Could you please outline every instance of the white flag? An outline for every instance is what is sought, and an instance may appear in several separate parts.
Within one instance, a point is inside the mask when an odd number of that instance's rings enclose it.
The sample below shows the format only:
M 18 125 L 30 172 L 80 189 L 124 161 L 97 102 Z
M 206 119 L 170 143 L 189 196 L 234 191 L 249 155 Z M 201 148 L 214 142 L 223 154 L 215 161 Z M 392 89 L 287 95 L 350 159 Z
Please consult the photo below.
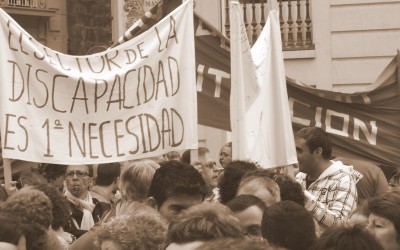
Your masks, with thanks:
M 247 139 L 249 156 L 251 160 L 259 162 L 262 167 L 269 168 L 297 163 L 297 158 L 292 127 L 287 91 L 280 30 L 280 24 L 277 11 L 273 10 L 269 12 L 267 22 L 262 32 L 251 50 L 253 60 L 257 69 L 257 76 L 262 91 L 248 111 L 246 115 L 247 125 Z
M 231 28 L 230 32 L 231 56 L 231 85 L 230 108 L 230 115 L 232 134 L 232 158 L 235 160 L 244 160 L 248 159 L 247 144 L 246 124 L 245 117 L 246 111 L 254 101 L 259 93 L 259 88 L 256 77 L 256 73 L 250 50 L 250 46 L 247 35 L 239 2 L 235 1 L 230 1 L 230 20 Z

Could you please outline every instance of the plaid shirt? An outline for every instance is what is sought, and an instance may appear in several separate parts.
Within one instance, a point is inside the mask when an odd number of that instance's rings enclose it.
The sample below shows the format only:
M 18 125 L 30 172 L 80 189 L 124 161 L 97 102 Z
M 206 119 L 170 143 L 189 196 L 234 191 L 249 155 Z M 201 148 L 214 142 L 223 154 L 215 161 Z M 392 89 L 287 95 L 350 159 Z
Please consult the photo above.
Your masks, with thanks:
M 301 172 L 297 174 L 296 179 L 302 186 L 307 200 L 305 208 L 312 213 L 322 229 L 326 229 L 339 226 L 345 222 L 350 214 L 357 206 L 357 195 L 356 184 L 358 180 L 362 178 L 362 175 L 350 166 L 343 165 L 341 161 L 336 162 L 332 161 L 332 165 L 325 170 L 316 181 L 310 184 L 310 185 L 306 191 L 306 174 Z

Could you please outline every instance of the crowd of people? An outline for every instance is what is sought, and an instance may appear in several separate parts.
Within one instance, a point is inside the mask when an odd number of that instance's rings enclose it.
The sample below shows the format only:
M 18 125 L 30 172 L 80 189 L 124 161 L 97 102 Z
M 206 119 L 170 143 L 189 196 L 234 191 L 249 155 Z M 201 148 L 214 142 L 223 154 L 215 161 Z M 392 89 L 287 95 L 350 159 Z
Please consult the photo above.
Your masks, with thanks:
M 45 177 L 31 171 L 21 174 L 20 180 L 22 187 L 11 194 L 4 189 L 0 189 L 0 249 L 59 250 L 67 249 L 136 250 L 194 250 L 279 249 L 302 250 L 330 249 L 335 250 L 391 250 L 400 249 L 400 199 L 399 174 L 394 175 L 388 182 L 381 169 L 370 162 L 366 168 L 363 163 L 340 157 L 333 158 L 331 138 L 321 128 L 307 127 L 294 134 L 298 161 L 298 172 L 294 177 L 282 172 L 282 168 L 266 169 L 253 162 L 232 159 L 232 144 L 228 143 L 221 148 L 218 164 L 212 159 L 210 151 L 203 147 L 198 148 L 196 160 L 188 149 L 181 155 L 177 152 L 171 152 L 159 158 L 137 160 L 126 163 L 107 163 L 96 166 L 86 165 L 52 166 L 63 171 L 64 185 L 60 189 L 48 183 Z

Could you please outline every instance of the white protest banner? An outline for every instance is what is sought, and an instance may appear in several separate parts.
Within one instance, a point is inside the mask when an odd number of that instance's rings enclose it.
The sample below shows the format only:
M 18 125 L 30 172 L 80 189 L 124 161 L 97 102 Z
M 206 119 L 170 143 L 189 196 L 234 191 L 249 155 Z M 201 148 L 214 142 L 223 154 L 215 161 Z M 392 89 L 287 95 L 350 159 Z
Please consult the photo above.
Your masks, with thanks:
M 246 114 L 247 126 L 248 143 L 251 160 L 259 162 L 262 167 L 269 168 L 284 166 L 297 163 L 297 156 L 295 146 L 289 106 L 282 49 L 280 30 L 279 15 L 277 10 L 271 10 L 268 15 L 267 22 L 262 32 L 251 50 L 252 57 L 257 69 L 257 75 L 261 88 L 261 93 Z
M 87 56 L 72 56 L 63 54 L 45 47 L 36 41 L 0 8 L 0 92 L 1 132 L 3 157 L 38 162 L 70 164 L 113 162 L 155 156 L 174 150 L 197 148 L 197 112 L 193 20 L 193 1 L 187 1 L 156 25 L 141 35 L 117 47 L 101 53 Z
M 252 58 L 249 41 L 247 36 L 240 5 L 238 1 L 230 1 L 230 21 L 231 27 L 230 31 L 231 51 L 231 85 L 230 108 L 230 116 L 232 132 L 232 158 L 235 160 L 247 160 L 249 157 L 247 142 L 246 125 L 246 111 L 254 101 L 258 94 L 259 87 L 256 76 L 256 72 Z

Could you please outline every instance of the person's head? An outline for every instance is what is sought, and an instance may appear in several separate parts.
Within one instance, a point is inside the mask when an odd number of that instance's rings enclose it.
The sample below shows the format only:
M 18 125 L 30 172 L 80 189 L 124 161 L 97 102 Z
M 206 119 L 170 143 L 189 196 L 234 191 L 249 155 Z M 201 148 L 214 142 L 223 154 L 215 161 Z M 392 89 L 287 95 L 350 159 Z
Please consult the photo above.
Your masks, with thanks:
M 288 200 L 294 201 L 302 206 L 306 205 L 305 204 L 305 196 L 301 186 L 299 183 L 287 175 L 283 174 L 273 174 L 272 179 L 278 184 L 280 191 L 280 193 L 281 201 Z
M 366 229 L 360 225 L 354 225 L 356 226 L 348 227 L 338 228 L 325 231 L 314 243 L 309 249 L 310 250 L 330 249 L 331 250 L 382 250 L 384 249 L 375 237 Z
M 317 168 L 321 161 L 328 161 L 333 157 L 331 156 L 332 150 L 332 143 L 329 135 L 323 129 L 316 127 L 307 127 L 300 130 L 296 133 L 295 138 L 296 149 L 299 167 L 299 170 L 304 173 L 308 173 L 312 172 Z
M 26 241 L 23 228 L 16 218 L 11 218 L 7 216 L 1 215 L 0 216 L 0 242 L 4 243 L 8 243 L 15 247 L 14 249 L 19 249 L 17 250 L 26 249 Z M 0 249 L 7 249 L 7 248 L 4 247 L 0 245 Z M 13 249 L 14 248 L 9 248 L 9 249 Z
M 195 166 L 201 174 L 204 180 L 208 187 L 213 188 L 217 187 L 218 181 L 219 170 L 216 163 L 212 158 L 210 153 L 208 149 L 204 147 L 199 147 L 198 150 L 198 160 L 192 164 Z
M 180 159 L 180 153 L 176 151 L 171 151 L 167 153 L 164 156 L 165 159 L 168 160 L 175 160 L 179 161 Z
M 70 165 L 66 167 L 65 180 L 66 178 L 66 186 L 69 192 L 74 196 L 78 198 L 85 198 L 89 190 L 89 188 L 92 184 L 92 182 L 93 170 L 92 165 Z
M 106 213 L 105 214 L 102 218 L 101 222 L 107 222 L 111 220 L 112 218 L 124 215 L 129 216 L 135 214 L 137 215 L 142 214 L 147 214 L 151 213 L 158 217 L 162 220 L 166 221 L 156 210 L 145 203 L 137 201 L 125 200 L 120 200 L 119 202 L 115 203 L 114 211 L 112 213 L 111 211 Z
M 58 164 L 42 164 L 39 169 L 40 169 L 41 174 L 46 178 L 47 182 L 52 184 L 58 191 L 62 193 L 65 189 L 66 188 L 64 184 L 65 182 L 61 181 L 61 179 L 65 179 L 65 173 L 67 166 L 68 165 Z
M 400 191 L 398 188 L 390 191 L 380 196 L 370 199 L 367 206 L 368 223 L 368 227 L 371 232 L 378 240 L 383 246 L 385 250 L 390 249 L 400 249 Z
M 267 207 L 263 201 L 257 197 L 252 195 L 239 195 L 227 203 L 226 206 L 234 213 L 235 217 L 239 220 L 242 231 L 246 237 L 250 238 L 259 239 L 261 238 L 261 223 L 263 216 L 263 214 Z
M 124 168 L 121 174 L 120 178 L 119 187 L 123 200 L 127 200 L 144 202 L 147 199 L 150 187 L 154 174 L 160 165 L 154 161 L 145 159 L 146 160 L 140 160 L 134 161 Z
M 148 204 L 156 208 L 168 221 L 174 216 L 191 206 L 202 202 L 207 193 L 207 187 L 201 175 L 193 166 L 187 165 L 177 161 L 168 161 L 160 164 L 160 168 L 156 170 L 150 186 L 148 197 Z
M 120 176 L 121 168 L 119 163 L 117 162 L 113 162 L 111 163 L 107 163 L 99 164 L 97 168 L 97 174 L 95 182 L 95 185 L 99 186 L 103 186 L 107 187 L 113 184 L 116 185 L 117 183 L 118 177 Z
M 191 150 L 189 149 L 187 150 L 185 150 L 182 154 L 180 160 L 182 163 L 186 164 L 190 164 L 191 162 L 190 152 Z
M 139 250 L 143 249 L 154 250 L 160 250 L 165 241 L 167 230 L 167 223 L 160 217 L 156 211 L 147 210 L 148 212 L 136 214 L 136 213 L 129 215 L 123 215 L 113 218 L 109 221 L 102 224 L 97 232 L 95 243 L 99 249 L 106 250 L 110 249 L 117 250 Z
M 173 219 L 170 223 L 168 230 L 168 243 L 175 243 L 180 244 L 198 241 L 206 241 L 218 238 L 230 237 L 233 238 L 241 238 L 243 237 L 238 219 L 236 219 L 228 208 L 218 203 L 203 203 L 191 207 L 184 211 Z
M 1 214 L 7 215 L 7 216 L 20 218 L 24 222 L 30 223 L 31 222 L 39 224 L 45 228 L 49 228 L 51 224 L 52 218 L 52 212 L 51 214 L 52 206 L 51 202 L 49 199 L 44 193 L 38 190 L 33 190 L 30 188 L 23 188 L 8 198 L 6 202 L 1 205 L 0 210 Z
M 196 248 L 196 250 L 250 250 L 275 250 L 275 249 L 268 246 L 266 242 L 252 240 L 248 239 L 232 238 L 219 238 L 221 239 L 210 240 L 212 241 L 205 242 Z
M 238 186 L 244 174 L 249 171 L 258 169 L 257 164 L 247 161 L 240 161 L 236 160 L 229 163 L 228 165 L 221 174 L 219 178 L 218 186 L 220 190 L 220 200 L 222 204 L 225 204 L 236 196 Z
M 24 188 L 11 195 L 0 207 L 0 214 L 13 218 L 25 226 L 24 229 L 25 234 L 27 249 L 44 249 L 46 244 L 48 231 L 52 221 L 52 205 L 50 200 L 43 192 L 29 188 Z
M 43 184 L 47 183 L 46 179 L 41 175 L 29 169 L 29 170 L 22 171 L 19 179 L 22 187 L 28 186 L 32 186 L 36 185 Z
M 397 171 L 390 179 L 388 184 L 390 189 L 400 187 L 400 171 Z
M 69 218 L 70 218 L 70 207 L 67 199 L 60 193 L 50 184 L 43 184 L 35 186 L 29 187 L 43 192 L 50 200 L 52 204 L 52 222 L 51 226 L 53 230 L 57 230 L 61 228 L 65 228 L 65 226 L 67 226 Z
M 282 201 L 269 206 L 262 217 L 261 230 L 263 238 L 267 240 L 271 246 L 287 248 L 293 250 L 297 250 L 307 249 L 313 243 L 316 238 L 316 232 L 312 214 L 309 212 L 302 206 L 292 201 Z
M 280 190 L 278 184 L 269 177 L 270 175 L 268 170 L 264 169 L 259 169 L 257 170 L 249 171 L 242 177 L 241 181 L 237 190 L 237 195 L 253 195 L 259 198 L 264 201 L 267 207 L 268 206 L 281 200 L 280 194 Z
M 222 147 L 219 156 L 219 161 L 222 167 L 225 168 L 229 165 L 228 164 L 232 161 L 232 142 L 228 142 Z

